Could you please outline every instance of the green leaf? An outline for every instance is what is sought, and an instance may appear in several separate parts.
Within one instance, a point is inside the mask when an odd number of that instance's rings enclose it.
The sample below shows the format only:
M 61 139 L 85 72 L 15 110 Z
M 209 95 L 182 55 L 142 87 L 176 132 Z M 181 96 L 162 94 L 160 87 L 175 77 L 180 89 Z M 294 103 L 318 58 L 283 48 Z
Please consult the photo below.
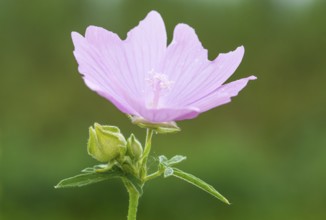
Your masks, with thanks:
M 185 160 L 187 158 L 184 156 L 180 155 L 176 155 L 171 158 L 172 159 L 167 159 L 167 157 L 163 155 L 161 155 L 157 158 L 159 159 L 159 163 L 163 165 L 164 166 L 172 166 L 181 162 Z
M 208 184 L 202 180 L 196 177 L 191 174 L 184 172 L 176 168 L 173 168 L 174 172 L 173 171 L 173 176 L 174 176 L 187 182 L 192 184 L 197 187 L 203 190 L 227 204 L 230 204 L 228 200 L 223 196 L 212 186 Z
M 143 184 L 138 178 L 131 174 L 126 174 L 125 177 L 133 186 L 138 192 L 140 195 L 140 197 L 143 193 Z
M 80 174 L 73 177 L 67 178 L 60 181 L 55 187 L 56 188 L 63 188 L 76 187 L 80 187 L 84 186 L 103 181 L 109 179 L 113 178 L 122 177 L 123 175 L 122 171 L 118 170 L 111 170 L 110 172 L 102 173 L 91 173 L 93 172 L 88 173 Z M 92 168 L 86 168 L 84 172 L 88 171 Z
M 163 164 L 167 162 L 168 160 L 166 156 L 162 155 L 161 155 L 157 158 L 159 158 L 159 163 L 162 163 Z
M 166 165 L 171 166 L 177 164 L 187 159 L 185 156 L 179 155 L 177 155 L 173 157 L 165 163 L 168 164 Z
M 166 167 L 164 171 L 164 178 L 168 177 L 172 175 L 173 175 L 174 171 L 173 168 L 169 167 Z

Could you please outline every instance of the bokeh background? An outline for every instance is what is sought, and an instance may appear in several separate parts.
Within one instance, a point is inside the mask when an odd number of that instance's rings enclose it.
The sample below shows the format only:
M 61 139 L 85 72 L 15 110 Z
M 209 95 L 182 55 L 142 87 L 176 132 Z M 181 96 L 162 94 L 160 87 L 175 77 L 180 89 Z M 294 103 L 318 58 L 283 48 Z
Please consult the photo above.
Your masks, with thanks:
M 134 132 L 140 139 L 144 139 L 144 130 L 130 124 L 129 120 L 111 104 L 88 89 L 77 71 L 77 66 L 72 53 L 73 47 L 70 36 L 71 31 L 84 32 L 89 24 L 101 26 L 118 33 L 122 38 L 151 10 L 158 10 L 164 18 L 170 41 L 175 24 L 183 22 L 193 26 L 203 44 L 209 51 L 210 58 L 214 58 L 219 52 L 227 52 L 243 44 L 246 52 L 243 62 L 231 80 L 254 74 L 259 80 L 250 83 L 246 89 L 229 104 L 210 111 L 193 120 L 178 123 L 183 131 L 178 134 L 154 137 L 153 156 L 164 154 L 170 157 L 176 154 L 186 155 L 188 159 L 179 167 L 202 178 L 213 185 L 234 204 L 228 207 L 209 195 L 177 179 L 157 179 L 147 184 L 139 208 L 139 220 L 163 219 L 212 220 L 218 219 L 241 220 L 307 219 L 326 220 L 326 55 L 326 1 L 322 0 L 122 0 L 82 0 L 32 1 L 0 0 L 0 220 L 29 219 L 126 219 L 128 195 L 118 179 L 78 189 L 56 190 L 52 187 L 61 179 L 78 173 L 83 168 L 97 163 L 85 153 L 89 126 L 95 122 L 119 126 L 126 136 Z

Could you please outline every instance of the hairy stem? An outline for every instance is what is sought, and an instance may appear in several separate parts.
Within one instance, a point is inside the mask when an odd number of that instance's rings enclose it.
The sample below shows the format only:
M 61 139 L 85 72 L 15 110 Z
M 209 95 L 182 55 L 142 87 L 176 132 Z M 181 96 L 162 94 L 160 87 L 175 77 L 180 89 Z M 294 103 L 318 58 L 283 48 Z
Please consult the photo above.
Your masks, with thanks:
M 138 191 L 134 189 L 134 188 L 129 182 L 125 180 L 124 183 L 126 187 L 129 194 L 129 199 L 128 216 L 127 220 L 136 220 L 137 212 L 138 207 L 139 195 Z
M 139 197 L 140 197 L 139 193 L 128 180 L 125 179 L 124 182 L 125 185 L 129 194 L 129 201 L 128 216 L 128 220 L 136 220 L 138 205 Z M 151 129 L 147 129 L 145 144 L 144 151 L 143 155 L 140 161 L 140 176 L 141 180 L 144 184 L 147 178 L 147 161 L 151 148 L 151 144 L 152 138 L 154 131 Z M 151 179 L 151 177 L 148 178 Z

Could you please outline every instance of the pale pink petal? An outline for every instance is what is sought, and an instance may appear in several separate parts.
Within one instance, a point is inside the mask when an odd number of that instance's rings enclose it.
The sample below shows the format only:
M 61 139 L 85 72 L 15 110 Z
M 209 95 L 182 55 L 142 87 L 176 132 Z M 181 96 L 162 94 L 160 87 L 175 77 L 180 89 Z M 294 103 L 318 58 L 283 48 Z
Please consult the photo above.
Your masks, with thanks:
M 168 76 L 170 80 L 174 82 L 173 86 L 170 91 L 168 96 L 163 99 L 166 104 L 166 106 L 174 106 L 179 104 L 179 96 L 187 91 L 184 90 L 192 81 L 209 63 L 207 56 L 207 50 L 203 48 L 193 28 L 192 28 L 185 24 L 178 24 L 175 28 L 174 33 L 173 40 L 169 46 L 165 57 L 158 71 Z
M 197 117 L 200 112 L 198 108 L 190 107 L 180 109 L 178 108 L 170 108 L 150 109 L 144 109 L 140 112 L 140 116 L 151 122 L 167 122 L 180 120 L 189 119 Z
M 216 107 L 227 103 L 231 101 L 231 97 L 237 96 L 240 91 L 246 86 L 249 80 L 255 80 L 256 78 L 255 76 L 252 76 L 245 78 L 228 83 L 220 87 L 215 91 L 205 97 L 203 97 L 200 99 L 190 104 L 190 106 L 194 106 L 200 109 L 200 112 L 204 112 L 211 109 Z
M 240 46 L 235 50 L 227 53 L 223 53 L 219 54 L 217 58 L 206 68 L 196 75 L 188 86 L 184 88 L 185 92 L 179 95 L 178 99 L 180 104 L 188 105 L 187 104 L 206 96 L 214 91 L 222 85 L 234 72 L 240 64 L 244 54 L 244 47 Z
M 126 113 L 131 114 L 137 114 L 133 106 L 129 104 L 133 100 L 132 92 L 129 92 L 129 90 L 123 87 L 122 80 L 117 76 L 117 72 L 109 66 L 109 62 L 107 62 L 105 57 L 94 45 L 90 43 L 83 37 L 80 34 L 73 32 L 72 35 L 73 42 L 75 46 L 74 54 L 77 61 L 79 65 L 78 70 L 83 76 L 85 82 L 89 88 L 113 102 L 120 110 Z
M 100 59 L 99 61 L 104 67 L 106 71 L 103 75 L 108 78 L 114 85 L 114 86 L 118 85 L 123 88 L 126 92 L 130 93 L 127 95 L 134 99 L 138 99 L 141 94 L 141 92 L 133 80 L 133 76 L 138 74 L 132 71 L 131 72 L 132 67 L 130 67 L 126 55 L 127 52 L 124 49 L 124 44 L 122 40 L 116 34 L 99 27 L 89 26 L 86 31 L 85 37 L 90 44 L 94 46 L 100 55 Z
M 155 11 L 151 11 L 146 17 L 146 18 L 139 23 L 140 24 L 128 32 L 127 38 L 124 42 L 124 48 L 126 61 L 127 61 L 125 65 L 128 67 L 127 73 L 137 89 L 141 94 L 141 96 L 146 96 L 146 80 L 148 77 L 150 71 L 156 68 L 158 64 L 162 59 L 165 53 L 167 44 L 167 39 L 165 27 L 163 20 L 159 13 Z M 142 101 L 146 101 L 143 98 Z

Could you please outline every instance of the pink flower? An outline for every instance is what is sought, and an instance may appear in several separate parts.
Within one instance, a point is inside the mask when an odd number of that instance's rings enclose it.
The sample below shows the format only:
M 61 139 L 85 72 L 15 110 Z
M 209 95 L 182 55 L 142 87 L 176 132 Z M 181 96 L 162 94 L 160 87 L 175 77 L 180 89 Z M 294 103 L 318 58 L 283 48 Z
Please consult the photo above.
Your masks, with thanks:
M 231 97 L 236 96 L 246 85 L 248 81 L 257 78 L 252 76 L 222 85 L 234 72 L 240 63 L 244 54 L 244 49 L 242 45 L 232 52 L 219 54 L 217 58 L 212 61 L 208 60 L 207 50 L 203 48 L 193 28 L 185 24 L 179 24 L 175 27 L 173 40 L 167 47 L 167 37 L 164 23 L 159 13 L 152 11 L 147 16 L 138 26 L 130 30 L 125 40 L 121 40 L 118 35 L 100 27 L 88 26 L 85 37 L 73 31 L 72 37 L 75 48 L 74 54 L 79 66 L 78 70 L 83 76 L 84 81 L 89 88 L 110 101 L 120 110 L 124 113 L 140 117 L 149 122 L 166 122 L 191 119 L 206 111 L 231 101 Z

